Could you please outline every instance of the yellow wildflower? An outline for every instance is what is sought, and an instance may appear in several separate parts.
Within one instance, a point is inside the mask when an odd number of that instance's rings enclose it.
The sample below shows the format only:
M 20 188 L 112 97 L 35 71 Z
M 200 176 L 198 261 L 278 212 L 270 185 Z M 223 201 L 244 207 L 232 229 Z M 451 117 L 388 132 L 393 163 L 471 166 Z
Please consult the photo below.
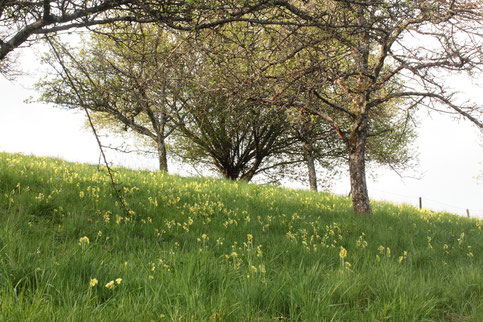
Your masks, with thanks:
M 262 245 L 258 245 L 257 248 L 257 257 L 262 257 L 263 253 L 261 249 Z
M 342 260 L 343 259 L 347 257 L 347 250 L 343 247 L 341 246 L 340 249 L 339 256 Z
M 111 289 L 111 290 L 115 288 L 114 281 L 111 281 L 105 285 L 106 288 Z
M 114 281 L 119 285 L 120 285 L 122 281 L 122 278 L 118 278 Z
M 85 243 L 85 244 L 89 244 L 89 238 L 86 236 L 82 237 L 79 239 L 79 244 L 81 245 Z
M 92 278 L 94 279 L 91 279 L 89 285 L 91 286 L 89 287 L 94 287 L 98 284 L 98 280 L 96 278 Z

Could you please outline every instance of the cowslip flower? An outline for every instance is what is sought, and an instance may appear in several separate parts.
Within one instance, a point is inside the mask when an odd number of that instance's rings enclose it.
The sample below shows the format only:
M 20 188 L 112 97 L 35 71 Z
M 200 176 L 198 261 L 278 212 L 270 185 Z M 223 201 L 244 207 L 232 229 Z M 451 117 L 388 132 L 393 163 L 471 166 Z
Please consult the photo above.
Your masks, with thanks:
M 111 281 L 105 285 L 106 288 L 111 289 L 111 290 L 115 288 L 114 281 Z
M 94 279 L 91 279 L 89 285 L 91 286 L 89 287 L 94 287 L 98 284 L 98 280 L 96 278 L 92 278 Z
M 90 242 L 88 237 L 87 236 L 83 236 L 85 237 L 81 237 L 79 240 L 79 243 L 80 245 L 85 244 L 89 244 L 89 242 Z
M 340 249 L 339 256 L 342 260 L 346 258 L 347 256 L 347 250 L 343 247 L 341 245 Z
M 122 281 L 122 278 L 118 278 L 115 280 L 116 284 L 120 285 Z
M 262 247 L 262 245 L 258 245 L 257 248 L 257 257 L 262 257 L 263 255 L 263 253 L 261 249 Z

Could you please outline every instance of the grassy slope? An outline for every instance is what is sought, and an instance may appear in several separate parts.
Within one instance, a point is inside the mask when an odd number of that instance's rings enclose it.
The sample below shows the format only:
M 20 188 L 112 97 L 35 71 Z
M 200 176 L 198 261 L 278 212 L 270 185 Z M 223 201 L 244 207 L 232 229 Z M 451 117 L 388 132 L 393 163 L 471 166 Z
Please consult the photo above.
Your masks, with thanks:
M 369 219 L 356 217 L 351 213 L 349 200 L 334 195 L 228 182 L 223 180 L 184 178 L 147 172 L 118 169 L 117 176 L 133 214 L 126 216 L 120 212 L 112 195 L 113 190 L 104 171 L 94 166 L 68 163 L 59 160 L 0 153 L 0 321 L 54 319 L 84 321 L 93 320 L 269 320 L 275 318 L 295 320 L 390 320 L 394 321 L 425 320 L 481 321 L 483 317 L 483 252 L 482 221 L 381 203 L 373 203 L 374 215 Z M 110 290 L 105 285 L 119 278 L 123 279 Z M 97 279 L 99 284 L 90 287 L 91 279 Z M 86 235 L 90 243 L 79 241 Z

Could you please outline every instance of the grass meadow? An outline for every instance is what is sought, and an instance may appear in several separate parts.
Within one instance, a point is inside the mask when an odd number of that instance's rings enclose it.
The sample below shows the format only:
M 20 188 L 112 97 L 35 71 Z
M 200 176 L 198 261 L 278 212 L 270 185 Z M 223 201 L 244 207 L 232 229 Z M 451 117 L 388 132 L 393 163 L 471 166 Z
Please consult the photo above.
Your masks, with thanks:
M 352 213 L 350 199 L 327 193 L 317 193 L 215 179 L 187 178 L 151 172 L 116 169 L 115 176 L 129 209 L 129 216 L 121 211 L 105 169 L 91 165 L 70 163 L 56 159 L 0 153 L 0 321 L 275 321 L 483 321 L 483 221 L 379 202 L 374 202 L 372 218 L 359 218 Z

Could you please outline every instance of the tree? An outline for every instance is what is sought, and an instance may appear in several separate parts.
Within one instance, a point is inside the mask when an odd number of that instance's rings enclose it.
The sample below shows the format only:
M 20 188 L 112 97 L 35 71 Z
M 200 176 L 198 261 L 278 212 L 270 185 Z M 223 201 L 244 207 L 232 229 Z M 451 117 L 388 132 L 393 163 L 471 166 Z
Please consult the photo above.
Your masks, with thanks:
M 300 159 L 288 159 L 287 152 L 297 139 L 290 132 L 282 109 L 267 103 L 249 100 L 251 92 L 263 93 L 270 89 L 270 82 L 256 76 L 261 69 L 265 69 L 270 62 L 268 58 L 273 49 L 265 46 L 268 39 L 261 29 L 252 27 L 242 23 L 234 23 L 212 30 L 198 33 L 193 41 L 188 42 L 184 52 L 185 66 L 192 66 L 191 74 L 186 79 L 177 123 L 180 134 L 175 145 L 179 156 L 185 161 L 211 166 L 227 179 L 251 181 L 254 175 L 289 164 L 300 162 Z
M 478 1 L 359 1 L 343 0 L 337 1 L 313 1 L 287 9 L 294 17 L 293 38 L 304 49 L 307 63 L 294 72 L 291 83 L 271 99 L 287 106 L 288 95 L 284 94 L 288 88 L 293 87 L 311 97 L 310 102 L 291 99 L 290 103 L 318 116 L 327 122 L 347 148 L 353 204 L 355 214 L 364 215 L 371 213 L 365 173 L 368 149 L 372 136 L 377 134 L 393 133 L 393 141 L 397 143 L 397 135 L 409 120 L 411 113 L 416 107 L 424 106 L 438 111 L 446 105 L 448 111 L 467 118 L 482 130 L 481 107 L 475 104 L 458 104 L 453 93 L 447 87 L 444 79 L 449 73 L 464 71 L 472 72 L 482 70 L 482 3 Z M 398 116 L 396 122 L 383 116 L 389 113 Z
M 180 135 L 176 137 L 176 149 L 182 160 L 197 164 L 212 166 L 226 178 L 232 180 L 238 180 L 251 181 L 254 176 L 265 171 L 293 162 L 301 162 L 287 159 L 285 153 L 296 140 L 289 132 L 282 113 L 274 107 L 249 104 L 220 91 L 203 88 L 192 89 L 192 96 L 187 104 L 183 105 L 182 118 L 178 124 Z
M 337 137 L 337 133 L 333 131 L 330 125 L 311 111 L 317 103 L 312 101 L 310 97 L 305 97 L 300 93 L 290 100 L 300 99 L 296 103 L 296 108 L 289 109 L 292 130 L 300 142 L 296 149 L 303 152 L 307 166 L 310 188 L 312 190 L 317 190 L 317 179 L 315 167 L 316 160 L 326 169 L 340 169 L 348 160 L 347 146 Z M 368 162 L 389 167 L 398 172 L 412 166 L 415 157 L 411 147 L 416 137 L 414 130 L 416 125 L 408 120 L 407 115 L 399 115 L 397 109 L 390 105 L 380 109 L 380 114 L 371 123 L 368 137 L 366 158 Z
M 310 191 L 318 191 L 317 166 L 318 163 L 323 169 L 328 169 L 334 174 L 340 166 L 344 156 L 345 152 L 344 148 L 337 139 L 329 127 L 324 123 L 319 120 L 317 116 L 298 109 L 289 109 L 287 112 L 287 118 L 289 121 L 291 131 L 297 140 L 293 148 L 292 154 L 298 155 L 302 154 L 306 169 Z
M 158 154 L 160 170 L 168 171 L 166 144 L 166 140 L 173 131 L 175 126 L 172 121 L 172 115 L 178 108 L 177 97 L 179 93 L 178 80 L 185 77 L 180 69 L 181 48 L 174 35 L 152 25 L 133 23 L 122 23 L 123 26 L 108 26 L 99 30 L 86 41 L 81 49 L 69 50 L 63 45 L 56 43 L 58 50 L 62 50 L 64 54 L 62 65 L 52 56 L 47 56 L 46 61 L 54 68 L 55 73 L 36 85 L 42 92 L 41 100 L 72 108 L 86 108 L 93 112 L 97 124 L 116 132 L 131 130 L 152 142 Z M 65 73 L 64 67 L 68 69 L 69 76 Z

